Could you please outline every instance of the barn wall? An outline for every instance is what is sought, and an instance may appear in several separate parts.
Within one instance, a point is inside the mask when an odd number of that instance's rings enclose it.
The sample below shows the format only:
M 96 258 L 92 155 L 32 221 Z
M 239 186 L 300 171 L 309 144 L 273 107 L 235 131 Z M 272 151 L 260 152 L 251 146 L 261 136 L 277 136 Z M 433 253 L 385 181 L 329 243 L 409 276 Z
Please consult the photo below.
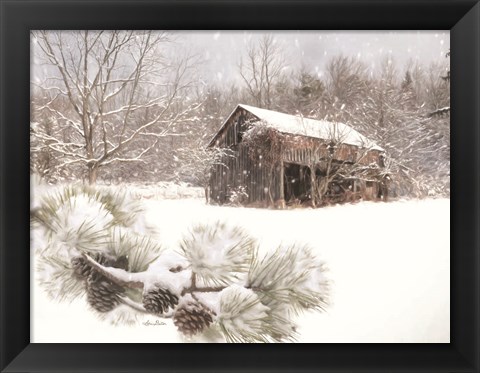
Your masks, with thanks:
M 284 135 L 285 137 L 283 156 L 282 157 L 285 162 L 289 162 L 307 165 L 318 163 L 321 159 L 326 159 L 330 157 L 330 150 L 327 142 L 323 140 L 299 136 L 289 135 Z M 333 153 L 332 158 L 339 161 L 349 162 L 354 163 L 358 162 L 359 164 L 366 165 L 373 163 L 380 165 L 380 152 L 376 150 L 372 150 L 362 149 L 352 145 L 346 144 L 338 144 Z
M 250 149 L 242 144 L 238 134 L 246 130 L 246 121 L 252 119 L 257 119 L 252 114 L 243 109 L 239 108 L 229 119 L 223 130 L 216 139 L 215 146 L 229 148 L 234 151 L 234 157 L 224 156 L 221 163 L 224 164 L 214 166 L 211 172 L 210 183 L 210 199 L 212 203 L 217 203 L 221 204 L 228 203 L 231 192 L 240 187 L 244 187 L 248 196 L 247 200 L 243 202 L 245 204 L 263 206 L 270 206 L 274 204 L 270 200 L 276 201 L 280 198 L 282 186 L 280 182 L 281 178 L 281 168 L 279 164 L 271 168 L 263 163 L 259 155 L 255 155 Z
M 215 146 L 222 147 L 232 147 L 238 145 L 238 136 L 239 132 L 243 132 L 246 130 L 245 123 L 247 119 L 254 118 L 252 114 L 243 109 L 239 108 L 233 113 L 224 127 L 222 131 L 216 139 Z
M 243 203 L 251 205 L 266 206 L 273 205 L 275 201 L 280 200 L 282 185 L 280 182 L 281 178 L 281 169 L 280 165 L 270 166 L 265 165 L 262 160 L 258 155 L 254 156 L 246 146 L 239 146 L 234 157 L 224 157 L 223 161 L 224 165 L 216 165 L 212 171 L 210 181 L 210 198 L 212 202 L 221 204 L 228 203 L 230 194 L 240 187 L 244 187 L 248 197 Z

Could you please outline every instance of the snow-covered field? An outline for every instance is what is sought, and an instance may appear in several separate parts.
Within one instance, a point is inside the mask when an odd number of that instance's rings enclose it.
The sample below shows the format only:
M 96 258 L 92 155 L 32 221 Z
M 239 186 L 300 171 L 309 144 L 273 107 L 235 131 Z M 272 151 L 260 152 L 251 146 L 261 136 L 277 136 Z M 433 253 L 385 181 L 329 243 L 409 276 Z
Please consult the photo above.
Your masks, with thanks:
M 168 190 L 163 194 L 152 188 L 137 188 L 132 191 L 146 203 L 148 222 L 157 225 L 163 245 L 176 247 L 181 236 L 192 224 L 219 220 L 242 226 L 256 238 L 263 249 L 273 249 L 280 243 L 296 242 L 309 244 L 326 263 L 329 269 L 328 275 L 332 282 L 331 305 L 326 313 L 309 313 L 299 317 L 300 342 L 346 343 L 351 342 L 405 342 L 448 343 L 450 339 L 450 256 L 449 199 L 435 199 L 381 203 L 366 202 L 353 205 L 335 206 L 319 209 L 272 210 L 213 206 L 206 205 L 201 196 L 201 190 L 192 190 L 180 199 L 169 199 Z M 133 342 L 183 342 L 170 320 L 159 320 L 159 325 L 144 325 L 157 320 L 148 315 L 135 326 L 112 326 L 88 311 L 85 300 L 80 299 L 70 303 L 57 303 L 49 300 L 32 279 L 31 342 L 106 342 L 110 343 Z

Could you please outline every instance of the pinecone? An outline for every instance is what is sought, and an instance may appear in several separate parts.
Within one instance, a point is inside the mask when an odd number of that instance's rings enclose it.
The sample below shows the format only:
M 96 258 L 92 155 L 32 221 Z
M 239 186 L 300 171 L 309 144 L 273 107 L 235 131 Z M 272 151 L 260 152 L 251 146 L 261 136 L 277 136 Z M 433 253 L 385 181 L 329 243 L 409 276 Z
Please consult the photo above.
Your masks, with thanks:
M 167 311 L 171 307 L 175 307 L 178 303 L 178 297 L 166 289 L 156 288 L 145 293 L 143 297 L 143 305 L 146 310 L 151 313 L 156 314 L 162 314 Z
M 96 310 L 100 312 L 109 312 L 120 303 L 120 299 L 118 295 L 123 293 L 124 289 L 120 286 L 114 283 L 90 266 L 86 260 L 82 257 L 77 257 L 72 259 L 72 264 L 77 275 L 87 278 L 86 284 L 87 298 L 89 304 Z M 100 253 L 93 255 L 93 259 L 103 266 L 127 269 L 128 265 L 128 260 L 126 256 L 122 256 L 117 259 L 110 258 Z
M 122 256 L 116 259 L 110 258 L 101 253 L 96 253 L 91 256 L 96 262 L 104 266 L 124 269 L 127 270 L 128 268 L 128 260 L 127 256 Z M 78 256 L 71 259 L 72 266 L 76 275 L 81 278 L 88 278 L 92 271 L 92 267 L 83 256 Z
M 86 283 L 87 297 L 88 303 L 96 310 L 100 312 L 108 312 L 115 308 L 120 303 L 119 294 L 123 293 L 124 289 L 110 281 L 105 277 L 94 271 L 92 271 L 89 276 Z
M 173 321 L 178 330 L 187 336 L 191 336 L 198 333 L 202 331 L 210 325 L 213 321 L 212 316 L 212 312 L 199 303 L 190 303 L 186 305 L 179 307 L 175 313 L 173 317 Z
M 78 256 L 71 259 L 71 263 L 75 273 L 77 275 L 81 278 L 88 278 L 92 271 L 92 267 L 83 256 Z M 101 253 L 96 253 L 91 256 L 97 263 L 106 266 L 110 266 L 114 262 Z
M 75 273 L 78 277 L 83 278 L 87 278 L 89 275 L 91 271 L 91 267 L 86 261 L 84 258 L 79 256 L 80 257 L 75 257 L 71 259 L 71 263 Z

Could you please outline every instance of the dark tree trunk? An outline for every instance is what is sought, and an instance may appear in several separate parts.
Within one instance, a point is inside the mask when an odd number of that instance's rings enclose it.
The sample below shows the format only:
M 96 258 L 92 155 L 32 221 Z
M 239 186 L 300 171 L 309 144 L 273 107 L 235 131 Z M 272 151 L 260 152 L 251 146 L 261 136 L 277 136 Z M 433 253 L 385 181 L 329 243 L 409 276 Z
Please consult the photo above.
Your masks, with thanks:
M 88 172 L 89 185 L 94 185 L 96 182 L 98 174 L 98 166 L 94 165 L 96 166 L 93 166 L 89 167 Z

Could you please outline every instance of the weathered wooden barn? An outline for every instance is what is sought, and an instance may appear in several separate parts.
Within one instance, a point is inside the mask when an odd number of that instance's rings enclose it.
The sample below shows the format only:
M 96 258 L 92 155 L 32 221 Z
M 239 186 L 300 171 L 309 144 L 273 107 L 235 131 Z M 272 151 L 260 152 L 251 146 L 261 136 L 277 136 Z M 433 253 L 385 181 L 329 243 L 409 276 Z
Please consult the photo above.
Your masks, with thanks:
M 240 104 L 233 111 L 207 146 L 228 150 L 213 167 L 210 174 L 209 201 L 216 204 L 233 203 L 250 206 L 283 208 L 289 205 L 303 205 L 320 206 L 331 203 L 338 203 L 359 200 L 386 200 L 388 193 L 388 178 L 384 166 L 384 150 L 352 128 L 344 124 L 310 119 Z

